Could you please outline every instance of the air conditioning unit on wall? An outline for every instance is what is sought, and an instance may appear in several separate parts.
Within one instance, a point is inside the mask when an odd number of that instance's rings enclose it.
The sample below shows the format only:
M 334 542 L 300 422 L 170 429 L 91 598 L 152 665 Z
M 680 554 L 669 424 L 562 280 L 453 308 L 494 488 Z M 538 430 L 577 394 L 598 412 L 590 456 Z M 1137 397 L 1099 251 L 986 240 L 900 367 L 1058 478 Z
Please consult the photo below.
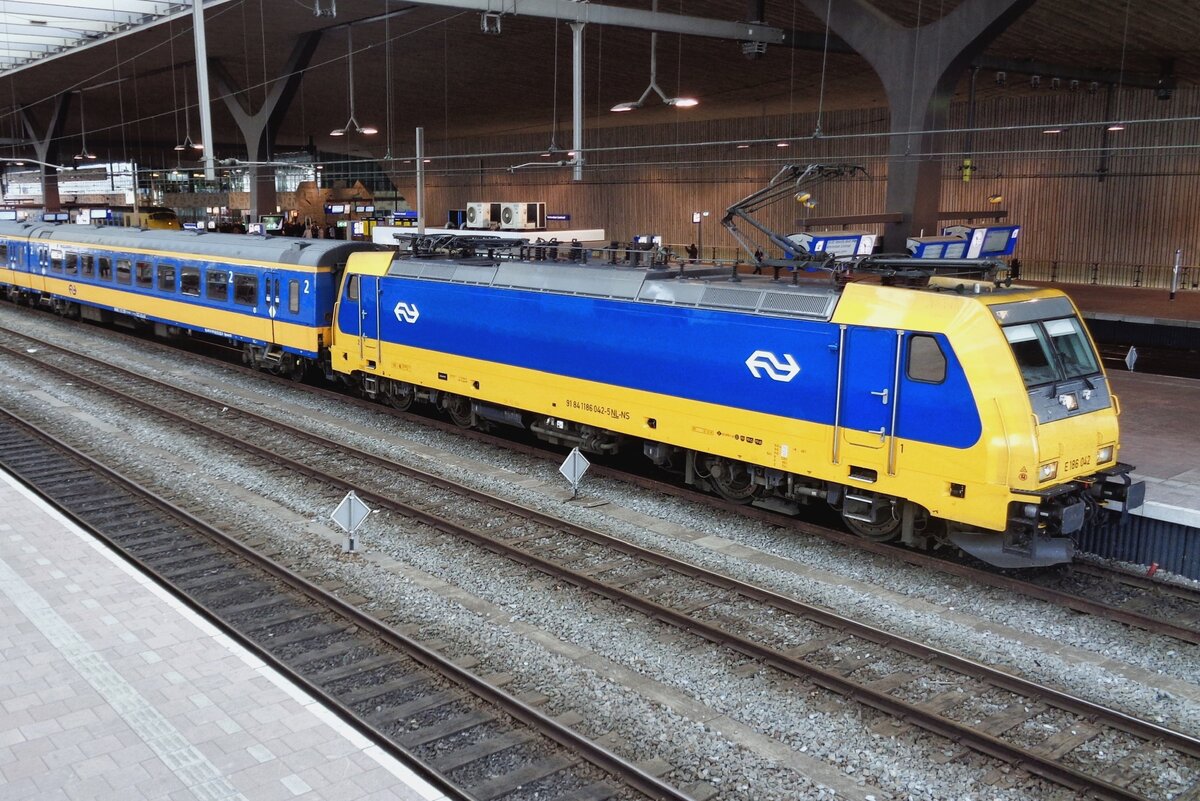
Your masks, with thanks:
M 515 230 L 544 230 L 546 225 L 545 202 L 502 203 L 500 224 L 502 229 Z
M 482 202 L 469 202 L 466 207 L 465 222 L 465 228 L 486 228 L 490 227 L 491 220 L 490 213 L 490 204 Z

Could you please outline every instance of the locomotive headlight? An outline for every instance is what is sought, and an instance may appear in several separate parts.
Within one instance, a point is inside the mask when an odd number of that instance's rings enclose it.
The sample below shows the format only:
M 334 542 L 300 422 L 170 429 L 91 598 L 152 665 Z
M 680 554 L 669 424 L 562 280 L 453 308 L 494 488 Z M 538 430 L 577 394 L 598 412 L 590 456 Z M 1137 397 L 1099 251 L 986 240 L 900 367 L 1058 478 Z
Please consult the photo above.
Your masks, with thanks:
M 1058 466 L 1058 461 L 1051 461 L 1040 466 L 1038 475 L 1040 483 L 1056 478 Z
M 1097 453 L 1097 464 L 1102 464 L 1111 461 L 1114 455 L 1114 444 L 1109 444 L 1100 448 Z

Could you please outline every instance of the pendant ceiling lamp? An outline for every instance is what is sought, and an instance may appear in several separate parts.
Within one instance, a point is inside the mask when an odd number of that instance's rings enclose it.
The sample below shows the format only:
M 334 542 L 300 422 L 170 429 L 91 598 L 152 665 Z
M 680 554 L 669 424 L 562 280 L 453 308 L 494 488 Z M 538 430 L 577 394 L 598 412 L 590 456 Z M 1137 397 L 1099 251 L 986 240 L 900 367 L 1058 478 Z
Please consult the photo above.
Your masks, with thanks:
M 371 126 L 360 127 L 355 114 L 353 67 L 352 29 L 348 25 L 347 30 L 348 54 L 348 86 L 349 108 L 349 119 L 344 127 L 330 131 L 330 135 L 340 137 L 352 132 L 367 135 L 372 135 L 378 133 L 377 129 Z
M 74 155 L 73 159 L 77 161 L 90 160 L 96 160 L 96 155 L 88 150 L 86 143 L 86 126 L 84 110 L 84 93 L 81 89 L 79 92 L 80 106 L 81 132 L 81 152 Z
M 651 33 L 650 56 L 650 83 L 637 101 L 618 103 L 611 108 L 611 112 L 628 112 L 642 107 L 652 92 L 656 92 L 665 104 L 679 108 L 687 108 L 697 106 L 700 101 L 691 97 L 668 97 L 658 85 L 656 78 L 656 57 L 657 31 Z M 657 12 L 657 0 L 652 5 L 652 12 Z

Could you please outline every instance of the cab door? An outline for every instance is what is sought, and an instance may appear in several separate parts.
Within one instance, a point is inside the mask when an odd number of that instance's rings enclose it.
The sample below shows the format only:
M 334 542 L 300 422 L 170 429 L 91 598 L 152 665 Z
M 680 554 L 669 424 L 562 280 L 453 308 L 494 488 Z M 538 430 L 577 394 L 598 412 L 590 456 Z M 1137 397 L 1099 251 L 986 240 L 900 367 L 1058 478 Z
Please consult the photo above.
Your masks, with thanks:
M 374 368 L 378 362 L 381 319 L 380 308 L 379 277 L 372 275 L 360 275 L 360 306 L 359 315 L 360 319 L 359 336 L 360 357 L 367 368 Z
M 862 481 L 872 482 L 882 475 L 894 473 L 895 430 L 897 414 L 899 349 L 903 339 L 903 332 L 887 329 L 847 327 L 842 329 L 839 353 L 839 387 L 835 425 L 835 448 L 834 461 L 849 466 L 850 476 Z

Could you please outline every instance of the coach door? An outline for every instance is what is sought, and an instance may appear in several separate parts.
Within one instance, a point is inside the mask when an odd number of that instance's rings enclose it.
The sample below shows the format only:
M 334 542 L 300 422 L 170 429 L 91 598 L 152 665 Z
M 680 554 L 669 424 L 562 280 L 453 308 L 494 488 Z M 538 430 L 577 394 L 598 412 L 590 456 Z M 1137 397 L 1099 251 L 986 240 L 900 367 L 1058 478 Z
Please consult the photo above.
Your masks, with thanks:
M 379 344 L 381 324 L 379 282 L 378 275 L 360 275 L 360 337 L 360 355 L 364 363 L 373 368 L 379 359 Z
M 898 356 L 903 334 L 895 330 L 849 327 L 843 326 L 840 333 L 838 394 L 835 421 L 834 462 L 847 466 L 851 477 L 868 483 L 895 471 L 895 442 L 894 433 L 897 417 L 898 389 Z
M 283 303 L 281 280 L 277 272 L 267 271 L 262 274 L 262 290 L 263 296 L 262 301 L 270 322 L 268 333 L 269 341 L 273 343 L 279 343 L 280 330 L 276 323 L 282 322 L 281 317 L 285 310 Z

